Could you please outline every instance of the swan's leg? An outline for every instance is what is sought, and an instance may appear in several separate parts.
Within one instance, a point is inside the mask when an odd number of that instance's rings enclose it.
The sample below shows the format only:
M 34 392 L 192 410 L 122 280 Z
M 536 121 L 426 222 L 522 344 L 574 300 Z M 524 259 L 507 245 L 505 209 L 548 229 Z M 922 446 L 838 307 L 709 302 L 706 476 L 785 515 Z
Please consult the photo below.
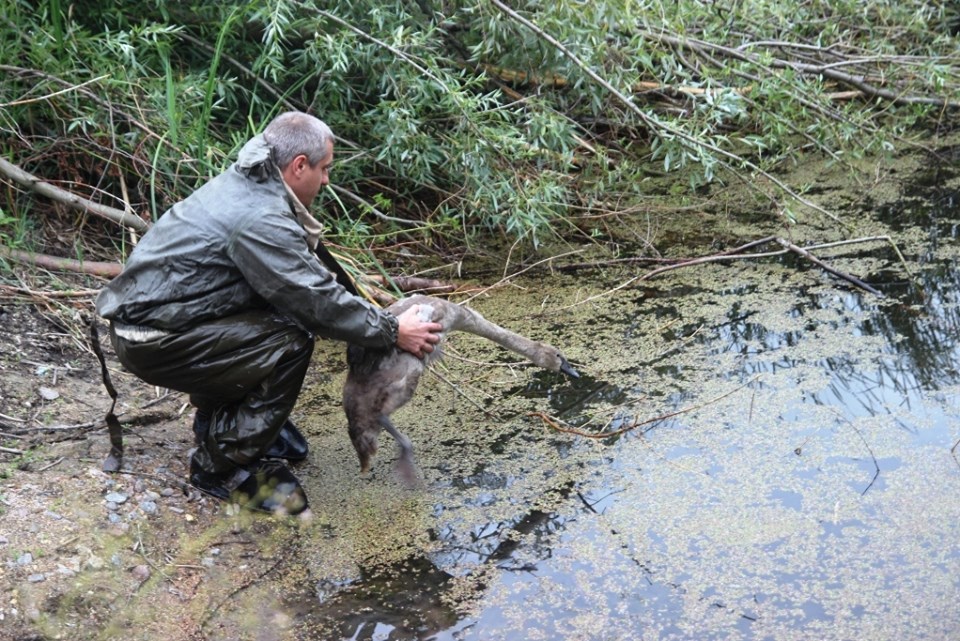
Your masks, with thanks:
M 414 460 L 412 443 L 409 438 L 397 429 L 387 415 L 381 415 L 379 419 L 380 424 L 396 441 L 400 450 L 400 456 L 396 464 L 396 471 L 404 482 L 408 485 L 413 485 L 418 483 L 417 469 Z

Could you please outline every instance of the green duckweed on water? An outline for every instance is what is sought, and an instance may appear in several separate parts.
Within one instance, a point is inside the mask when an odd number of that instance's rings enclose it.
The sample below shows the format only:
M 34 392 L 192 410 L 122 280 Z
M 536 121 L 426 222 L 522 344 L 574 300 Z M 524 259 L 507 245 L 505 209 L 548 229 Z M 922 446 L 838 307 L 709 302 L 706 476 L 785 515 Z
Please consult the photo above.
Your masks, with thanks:
M 266 586 L 285 595 L 277 607 L 287 614 L 289 638 L 476 639 L 764 639 L 948 638 L 960 625 L 954 606 L 960 562 L 955 542 L 960 509 L 955 490 L 960 467 L 949 450 L 958 437 L 956 347 L 946 338 L 955 328 L 957 302 L 946 285 L 918 296 L 894 251 L 882 242 L 855 249 L 835 249 L 820 256 L 845 272 L 894 283 L 884 300 L 855 290 L 793 257 L 734 261 L 671 271 L 641 284 L 612 291 L 646 267 L 518 278 L 470 303 L 492 320 L 561 348 L 584 376 L 576 381 L 516 364 L 516 357 L 469 335 L 453 336 L 438 376 L 425 377 L 414 400 L 393 417 L 413 441 L 423 486 L 407 490 L 391 474 L 395 446 L 385 434 L 370 476 L 362 479 L 337 401 L 343 377 L 340 346 L 321 343 L 314 377 L 295 415 L 311 439 L 313 455 L 301 472 L 316 516 L 293 535 L 277 524 L 277 536 L 295 546 L 297 561 L 284 563 Z M 928 284 L 946 278 L 958 252 L 952 236 L 930 243 L 931 231 L 915 225 L 896 230 L 864 214 L 854 234 L 889 235 L 911 262 L 914 277 Z M 639 425 L 616 438 L 596 440 L 554 431 L 536 412 L 587 432 Z M 789 227 L 790 241 L 802 245 L 841 237 L 820 223 Z M 711 254 L 710 243 L 688 230 L 684 255 Z M 730 247 L 776 230 L 749 231 L 729 225 Z M 900 191 L 879 183 L 870 193 L 871 203 L 895 198 Z M 824 198 L 864 204 L 826 191 Z

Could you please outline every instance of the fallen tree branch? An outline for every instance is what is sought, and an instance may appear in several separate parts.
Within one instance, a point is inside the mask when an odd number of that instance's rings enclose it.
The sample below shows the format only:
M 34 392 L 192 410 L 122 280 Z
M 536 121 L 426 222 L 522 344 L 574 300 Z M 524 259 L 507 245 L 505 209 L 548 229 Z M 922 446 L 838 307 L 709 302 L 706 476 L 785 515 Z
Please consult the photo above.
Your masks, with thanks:
M 141 233 L 146 232 L 149 227 L 148 223 L 140 218 L 125 211 L 97 203 L 72 193 L 42 180 L 3 158 L 0 158 L 0 174 L 29 190 L 75 209 L 91 213 Z
M 0 103 L 0 109 L 23 105 L 52 99 L 56 96 L 71 92 L 76 91 L 85 86 L 91 84 L 98 82 L 108 77 L 108 75 L 102 75 L 75 86 L 71 86 L 59 91 L 46 95 L 28 99 L 23 99 L 11 102 L 4 103 Z
M 382 287 L 394 286 L 399 290 L 404 293 L 418 292 L 431 294 L 444 293 L 451 293 L 456 291 L 456 286 L 450 283 L 446 283 L 438 280 L 412 276 L 399 276 L 390 278 L 380 275 L 370 275 L 364 276 L 364 280 L 370 281 Z
M 879 297 L 884 297 L 882 293 L 854 276 L 841 272 L 829 266 L 814 256 L 808 251 L 782 238 L 776 238 L 777 242 L 782 246 L 790 251 L 795 253 L 813 263 L 829 273 Z
M 145 124 L 136 118 L 120 109 L 83 85 L 75 85 L 65 80 L 39 70 L 0 64 L 0 71 L 11 75 L 29 75 L 42 78 L 79 92 L 83 94 L 110 112 L 118 114 L 131 124 L 142 131 L 148 136 L 166 145 L 174 151 L 179 151 L 162 136 L 154 132 Z
M 122 269 L 122 265 L 110 262 L 86 261 L 33 253 L 14 249 L 10 249 L 0 246 L 0 258 L 6 258 L 17 262 L 34 265 L 46 269 L 76 272 L 109 278 L 117 276 Z
M 912 280 L 912 275 L 899 249 L 889 236 L 878 236 L 844 240 L 838 242 L 812 245 L 804 249 L 776 236 L 769 236 L 743 245 L 719 254 L 681 260 L 673 264 L 662 266 L 627 280 L 613 288 L 567 306 L 559 308 L 558 311 L 596 300 L 671 270 L 714 262 L 762 258 L 782 255 L 788 252 L 793 252 L 838 277 L 872 294 L 883 297 L 882 293 L 855 277 L 831 268 L 811 254 L 810 250 L 827 248 L 845 245 L 885 240 L 891 244 Z M 748 250 L 773 242 L 780 244 L 783 249 L 771 252 L 755 253 L 744 253 Z
M 569 80 L 561 75 L 549 72 L 541 76 L 496 66 L 484 63 L 479 66 L 484 72 L 506 82 L 561 88 L 569 85 Z M 734 87 L 725 87 L 709 88 L 684 85 L 665 85 L 659 82 L 649 81 L 637 81 L 631 86 L 632 92 L 639 93 L 650 91 L 673 94 L 702 95 L 713 92 L 731 91 L 742 95 L 750 93 L 753 88 L 749 86 L 740 88 Z

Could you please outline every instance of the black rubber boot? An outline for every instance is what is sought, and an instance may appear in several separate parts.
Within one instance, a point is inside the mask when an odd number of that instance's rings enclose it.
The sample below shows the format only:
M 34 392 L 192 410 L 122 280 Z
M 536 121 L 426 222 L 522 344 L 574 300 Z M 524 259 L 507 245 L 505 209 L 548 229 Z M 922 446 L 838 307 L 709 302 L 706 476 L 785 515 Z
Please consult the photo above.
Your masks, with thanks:
M 275 514 L 279 513 L 291 515 L 299 514 L 308 508 L 308 502 L 304 491 L 299 481 L 283 464 L 276 461 L 262 461 L 222 474 L 213 474 L 203 470 L 191 459 L 190 484 L 199 490 L 218 499 L 238 502 L 243 508 Z
M 279 434 L 277 438 L 267 451 L 264 457 L 271 458 L 278 458 L 293 462 L 297 462 L 305 460 L 308 454 L 308 444 L 306 439 L 296 426 L 288 418 L 282 426 Z

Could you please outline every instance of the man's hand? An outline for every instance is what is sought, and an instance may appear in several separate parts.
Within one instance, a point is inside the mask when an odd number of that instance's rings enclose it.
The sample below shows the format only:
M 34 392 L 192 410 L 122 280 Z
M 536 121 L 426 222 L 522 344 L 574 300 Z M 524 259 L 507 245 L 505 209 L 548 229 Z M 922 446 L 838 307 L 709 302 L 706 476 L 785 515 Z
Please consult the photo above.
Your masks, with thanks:
M 426 322 L 421 320 L 419 314 L 420 305 L 414 305 L 398 316 L 399 325 L 398 330 L 397 347 L 414 355 L 421 358 L 434 350 L 434 345 L 440 341 L 439 333 L 443 326 L 435 322 Z

